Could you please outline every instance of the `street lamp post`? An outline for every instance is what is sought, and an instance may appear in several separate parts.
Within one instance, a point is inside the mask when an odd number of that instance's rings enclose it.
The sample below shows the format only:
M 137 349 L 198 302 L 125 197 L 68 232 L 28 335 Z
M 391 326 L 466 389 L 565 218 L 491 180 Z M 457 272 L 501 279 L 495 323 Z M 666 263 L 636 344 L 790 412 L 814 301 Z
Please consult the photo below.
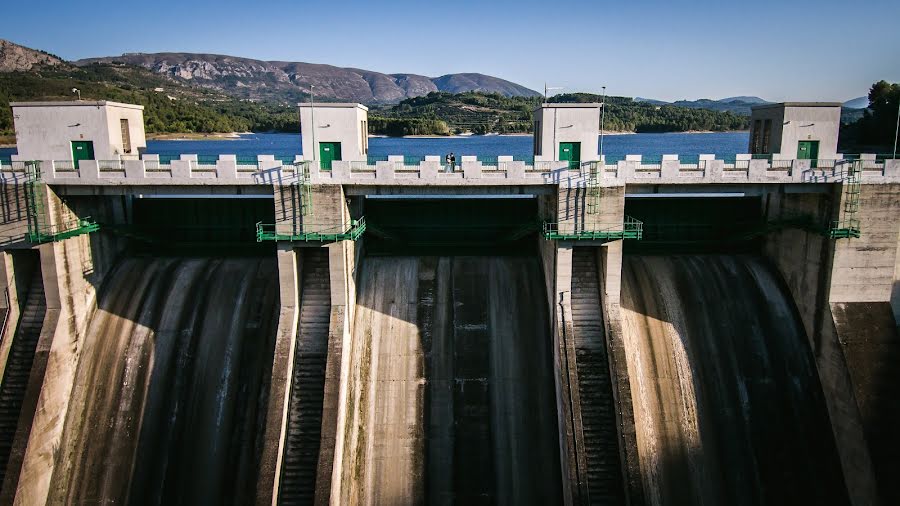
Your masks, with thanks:
M 602 88 L 601 113 L 600 132 L 599 155 L 602 162 L 603 159 L 603 146 L 604 130 L 605 108 L 605 92 L 606 88 L 604 85 Z
M 314 85 L 310 84 L 310 101 L 311 113 L 312 135 L 313 162 L 318 160 L 318 151 L 316 143 L 316 129 L 314 109 Z
M 897 152 L 898 136 L 900 136 L 900 96 L 898 96 L 898 107 L 897 120 L 895 130 L 894 144 L 893 151 L 893 159 L 897 159 Z

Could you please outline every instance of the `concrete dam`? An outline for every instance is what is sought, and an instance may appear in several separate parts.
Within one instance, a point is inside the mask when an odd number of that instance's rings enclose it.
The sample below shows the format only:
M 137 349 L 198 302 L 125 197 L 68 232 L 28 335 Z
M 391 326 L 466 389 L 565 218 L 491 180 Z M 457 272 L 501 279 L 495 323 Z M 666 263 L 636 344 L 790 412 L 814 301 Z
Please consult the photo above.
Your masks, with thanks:
M 607 159 L 491 160 L 463 157 L 459 167 L 445 167 L 437 159 L 281 160 L 262 154 L 254 160 L 143 157 L 66 163 L 21 153 L 20 159 L 0 164 L 3 328 L 0 337 L 0 504 L 564 504 L 569 505 L 770 504 L 896 504 L 900 438 L 898 305 L 900 277 L 900 161 L 865 156 L 815 160 L 768 158 L 677 160 Z M 565 128 L 576 108 L 562 108 L 556 128 Z M 336 126 L 339 118 L 315 111 L 319 122 Z

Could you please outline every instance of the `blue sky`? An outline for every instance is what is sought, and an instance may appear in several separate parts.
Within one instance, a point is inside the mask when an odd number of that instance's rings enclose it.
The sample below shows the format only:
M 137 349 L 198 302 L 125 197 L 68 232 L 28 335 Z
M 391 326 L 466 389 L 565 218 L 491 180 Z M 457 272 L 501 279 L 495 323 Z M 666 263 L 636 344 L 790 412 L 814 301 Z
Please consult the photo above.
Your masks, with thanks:
M 146 2 L 33 0 L 8 2 L 0 11 L 0 37 L 70 59 L 135 52 L 183 51 L 216 53 L 270 60 L 306 61 L 388 72 L 405 72 L 434 76 L 458 72 L 478 72 L 495 75 L 540 91 L 545 83 L 572 91 L 598 92 L 604 84 L 610 94 L 671 100 L 756 95 L 769 100 L 845 100 L 866 94 L 871 83 L 880 79 L 900 81 L 900 1 L 756 0 L 750 2 L 635 0 L 617 2 L 568 0 L 546 1 L 344 1 L 222 1 L 162 0 Z

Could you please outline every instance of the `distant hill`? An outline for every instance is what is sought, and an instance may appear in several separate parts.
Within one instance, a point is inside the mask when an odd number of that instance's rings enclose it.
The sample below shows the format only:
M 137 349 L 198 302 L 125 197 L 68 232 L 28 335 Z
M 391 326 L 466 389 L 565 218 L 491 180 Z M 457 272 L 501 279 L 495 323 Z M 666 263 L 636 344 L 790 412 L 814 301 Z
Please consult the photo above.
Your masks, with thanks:
M 299 62 L 267 61 L 224 55 L 185 53 L 128 53 L 120 56 L 84 59 L 75 62 L 79 67 L 96 63 L 136 65 L 177 80 L 224 92 L 239 98 L 282 103 L 294 103 L 307 96 L 311 89 L 316 97 L 325 100 L 360 102 L 368 104 L 388 104 L 438 91 L 457 93 L 471 91 L 500 94 L 509 97 L 528 97 L 539 96 L 538 92 L 499 78 L 476 73 L 450 74 L 435 78 L 412 74 L 386 74 L 368 70 Z
M 63 67 L 69 67 L 68 63 L 57 57 L 48 53 L 19 45 L 0 38 L 0 72 L 12 72 L 29 71 L 37 68 L 58 66 Z
M 730 97 L 717 100 L 717 102 L 725 104 L 729 103 L 740 102 L 757 105 L 758 104 L 766 104 L 770 102 L 759 97 L 753 96 L 737 96 L 735 97 Z
M 715 100 L 709 99 L 687 100 L 681 100 L 673 102 L 642 98 L 635 98 L 635 102 L 643 102 L 658 106 L 667 105 L 671 105 L 693 109 L 703 109 L 724 112 L 729 112 L 744 116 L 749 116 L 751 111 L 752 106 L 769 103 L 771 103 L 759 97 L 751 96 L 736 96 Z
M 858 97 L 847 101 L 843 103 L 843 107 L 853 109 L 864 109 L 869 106 L 869 102 L 868 97 L 862 96 L 864 97 Z
M 471 132 L 478 134 L 491 133 L 531 132 L 533 111 L 542 101 L 542 97 L 505 97 L 501 95 L 472 92 L 457 94 L 435 92 L 424 96 L 405 100 L 395 105 L 370 108 L 370 126 L 387 135 L 436 134 Z M 635 101 L 628 97 L 606 96 L 608 106 L 604 127 L 605 131 L 638 132 L 727 131 L 747 129 L 748 118 L 730 113 L 686 108 L 669 105 L 661 106 Z M 551 96 L 549 102 L 576 103 L 599 102 L 602 96 L 584 93 L 571 93 Z

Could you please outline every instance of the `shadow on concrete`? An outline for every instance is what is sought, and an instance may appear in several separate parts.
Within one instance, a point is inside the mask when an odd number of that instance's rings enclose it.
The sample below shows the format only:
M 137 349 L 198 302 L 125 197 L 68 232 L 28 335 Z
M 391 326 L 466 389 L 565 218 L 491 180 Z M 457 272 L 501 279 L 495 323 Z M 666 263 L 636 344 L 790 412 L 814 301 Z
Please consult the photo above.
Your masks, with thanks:
M 51 497 L 64 502 L 105 501 L 135 504 L 210 503 L 247 504 L 254 499 L 278 311 L 278 282 L 274 259 L 259 258 L 244 259 L 182 258 L 124 258 L 109 274 L 99 292 L 98 306 L 86 333 L 63 438 L 64 473 L 58 471 Z M 87 275 L 102 277 L 100 272 Z
M 374 489 L 361 491 L 362 496 L 389 504 L 436 503 L 471 503 L 556 504 L 561 497 L 558 431 L 553 383 L 552 342 L 539 263 L 535 257 L 446 256 L 438 257 L 366 257 L 360 270 L 354 335 L 356 368 L 364 370 L 362 382 L 373 385 L 370 393 L 360 392 L 361 420 L 358 436 L 375 442 L 351 467 L 358 466 L 357 483 L 374 483 Z M 371 345 L 360 346 L 360 339 Z
M 900 366 L 900 337 L 890 303 L 886 302 L 860 302 L 856 303 L 834 303 L 832 309 L 836 329 L 842 345 L 873 464 L 882 504 L 900 504 L 900 486 L 895 482 L 900 473 Z
M 628 355 L 642 472 L 649 503 L 660 504 L 848 504 L 848 499 L 818 376 L 805 334 L 789 293 L 774 269 L 757 257 L 748 255 L 688 255 L 648 256 L 626 255 L 623 268 L 623 330 Z

